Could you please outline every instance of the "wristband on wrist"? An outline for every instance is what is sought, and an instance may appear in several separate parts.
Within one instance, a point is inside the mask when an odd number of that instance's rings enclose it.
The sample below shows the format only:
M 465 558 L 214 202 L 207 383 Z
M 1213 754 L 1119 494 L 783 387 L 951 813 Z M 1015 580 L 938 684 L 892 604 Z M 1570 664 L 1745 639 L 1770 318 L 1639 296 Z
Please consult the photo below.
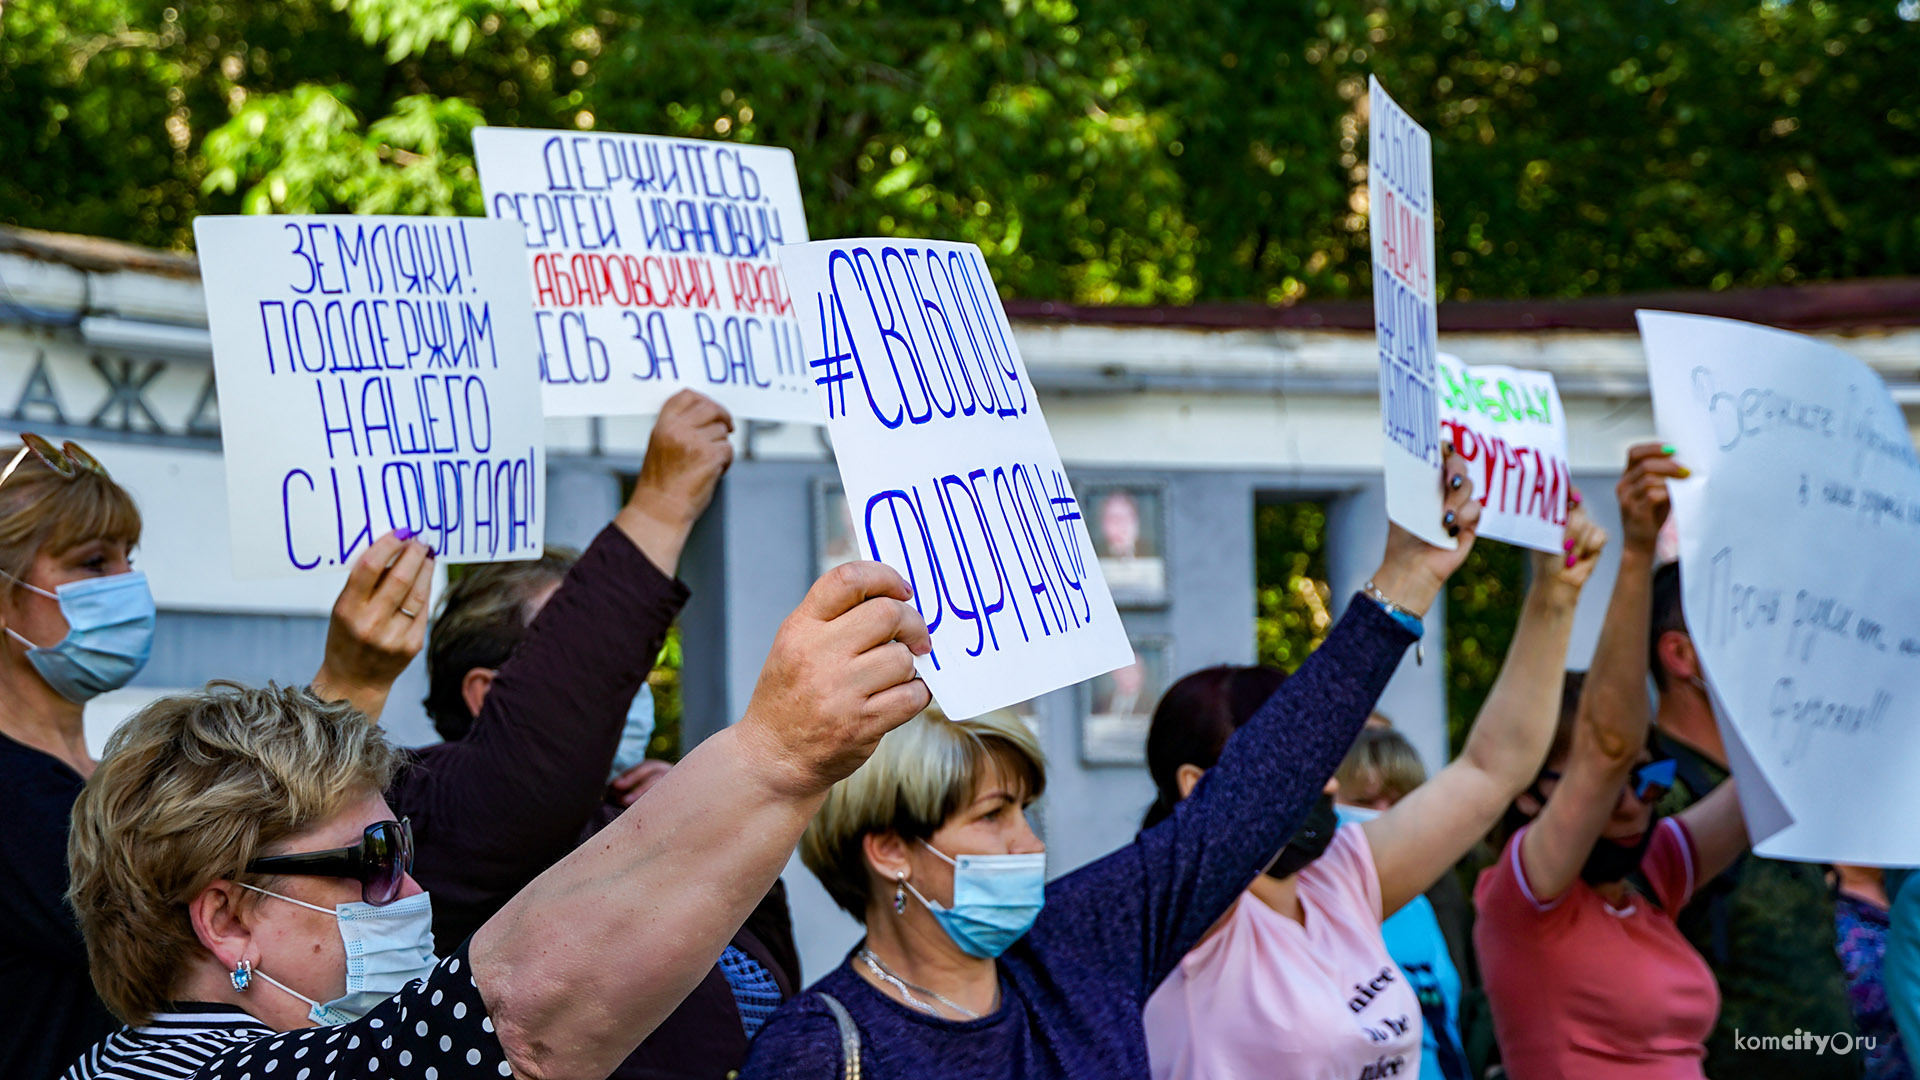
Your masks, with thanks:
M 1423 647 L 1424 625 L 1422 616 L 1388 597 L 1371 579 L 1362 586 L 1362 593 L 1378 605 L 1391 617 L 1415 637 L 1416 665 L 1424 665 L 1424 652 Z

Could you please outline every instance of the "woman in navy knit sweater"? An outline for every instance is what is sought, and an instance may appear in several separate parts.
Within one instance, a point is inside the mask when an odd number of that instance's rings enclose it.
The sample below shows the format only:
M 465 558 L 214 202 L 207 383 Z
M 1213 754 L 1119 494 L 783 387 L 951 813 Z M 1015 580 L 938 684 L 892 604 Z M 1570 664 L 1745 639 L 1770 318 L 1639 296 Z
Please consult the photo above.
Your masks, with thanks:
M 782 1007 L 755 1041 L 741 1080 L 811 1080 L 1147 1078 L 1150 1072 L 1141 1015 L 1148 996 L 1286 844 L 1321 793 L 1419 629 L 1419 618 L 1471 548 L 1479 508 L 1460 462 L 1447 461 L 1444 525 L 1458 537 L 1457 550 L 1439 550 L 1393 526 L 1381 567 L 1319 648 L 1229 742 L 1218 763 L 1170 818 L 1103 859 L 1044 886 L 1043 848 L 1023 813 L 1045 783 L 1037 747 L 1019 726 L 990 718 L 955 725 L 925 716 L 890 735 L 867 765 L 836 786 L 803 840 L 803 856 L 838 902 L 866 925 L 867 937 L 843 965 Z

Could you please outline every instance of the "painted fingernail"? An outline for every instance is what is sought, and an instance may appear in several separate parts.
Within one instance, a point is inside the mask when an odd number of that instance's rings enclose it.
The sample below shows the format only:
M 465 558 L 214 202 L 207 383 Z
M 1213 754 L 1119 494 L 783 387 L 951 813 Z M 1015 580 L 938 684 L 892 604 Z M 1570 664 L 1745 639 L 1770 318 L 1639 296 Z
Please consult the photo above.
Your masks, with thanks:
M 428 558 L 437 558 L 437 548 L 431 544 L 427 544 Z
M 1570 551 L 1566 556 L 1565 566 L 1570 569 L 1574 567 L 1577 560 L 1575 554 Z
M 1576 543 L 1571 539 L 1566 539 L 1563 544 L 1563 551 L 1568 552 L 1573 552 Z
M 1459 534 L 1459 526 L 1450 523 L 1447 527 L 1447 532 L 1450 537 L 1457 537 Z
M 405 527 L 400 527 L 395 529 L 393 534 L 395 538 L 403 542 L 414 537 L 416 534 L 411 528 Z
M 1671 456 L 1678 452 L 1676 447 L 1670 444 L 1663 444 L 1661 448 L 1662 455 Z
M 1583 501 L 1583 496 L 1576 490 L 1570 491 L 1569 500 L 1570 506 L 1579 506 Z
M 1465 483 L 1464 477 L 1457 474 L 1449 477 L 1449 486 L 1450 490 L 1459 490 Z
M 1443 516 L 1443 525 L 1449 529 L 1450 533 L 1456 529 L 1457 516 L 1454 511 L 1448 510 Z
M 1684 479 L 1691 477 L 1691 470 L 1681 465 L 1676 475 L 1676 478 Z

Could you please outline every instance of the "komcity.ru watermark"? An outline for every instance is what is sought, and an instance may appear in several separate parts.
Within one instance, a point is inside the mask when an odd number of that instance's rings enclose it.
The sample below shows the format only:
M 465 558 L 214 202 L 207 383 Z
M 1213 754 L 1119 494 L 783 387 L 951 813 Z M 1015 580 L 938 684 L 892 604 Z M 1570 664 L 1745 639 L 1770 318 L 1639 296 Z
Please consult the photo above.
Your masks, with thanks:
M 1752 1051 L 1758 1050 L 1808 1052 L 1821 1055 L 1831 1052 L 1837 1055 L 1846 1055 L 1857 1049 L 1864 1051 L 1876 1049 L 1876 1037 L 1858 1036 L 1843 1032 L 1830 1035 L 1820 1035 L 1798 1029 L 1788 1036 L 1759 1036 L 1745 1035 L 1737 1029 L 1734 1036 L 1735 1050 Z

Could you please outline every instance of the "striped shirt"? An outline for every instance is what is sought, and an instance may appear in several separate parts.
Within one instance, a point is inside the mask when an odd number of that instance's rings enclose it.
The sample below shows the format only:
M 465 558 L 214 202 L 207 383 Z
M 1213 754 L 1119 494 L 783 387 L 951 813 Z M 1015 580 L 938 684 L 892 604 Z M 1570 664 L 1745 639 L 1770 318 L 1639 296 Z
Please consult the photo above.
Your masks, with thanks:
M 278 1033 L 229 1005 L 184 1005 L 138 1028 L 126 1028 L 101 1041 L 67 1072 L 63 1080 L 438 1080 L 511 1078 L 512 1073 L 470 969 L 464 944 L 455 955 L 442 960 L 423 981 L 416 981 L 351 1023 Z
M 190 1080 L 205 1063 L 227 1049 L 273 1034 L 273 1030 L 235 1006 L 220 1004 L 186 1003 L 174 1006 L 174 1011 L 158 1014 L 143 1025 L 123 1027 L 92 1047 L 64 1075 L 62 1080 Z

